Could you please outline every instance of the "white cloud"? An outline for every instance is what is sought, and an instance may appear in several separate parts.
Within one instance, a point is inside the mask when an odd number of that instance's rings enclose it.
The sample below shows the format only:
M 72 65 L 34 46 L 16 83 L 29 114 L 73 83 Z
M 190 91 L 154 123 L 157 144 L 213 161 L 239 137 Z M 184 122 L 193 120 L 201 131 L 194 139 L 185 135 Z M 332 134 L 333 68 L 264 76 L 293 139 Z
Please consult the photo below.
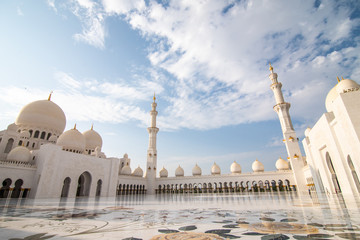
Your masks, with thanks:
M 57 11 L 57 9 L 55 5 L 55 0 L 47 0 L 47 2 L 48 6 L 52 8 L 56 13 Z
M 78 41 L 82 41 L 88 44 L 96 47 L 102 49 L 105 47 L 105 39 L 106 35 L 105 26 L 105 20 L 103 15 L 101 6 L 97 3 L 90 0 L 73 0 L 72 2 L 71 9 L 74 15 L 78 17 L 83 24 L 83 28 L 82 33 L 78 33 L 74 35 L 74 39 Z
M 125 14 L 135 9 L 138 10 L 143 10 L 145 7 L 145 2 L 142 0 L 124 0 L 120 1 L 116 0 L 103 0 L 102 3 L 103 1 L 104 8 L 106 12 L 111 13 L 121 14 Z
M 164 93 L 163 97 L 169 105 L 159 117 L 159 121 L 164 128 L 171 129 L 185 128 L 206 129 L 242 123 L 277 118 L 271 108 L 274 102 L 272 94 L 268 87 L 270 83 L 266 63 L 271 60 L 282 82 L 286 100 L 292 103 L 295 110 L 293 116 L 309 119 L 318 118 L 318 113 L 324 110 L 323 105 L 325 94 L 333 85 L 328 79 L 344 73 L 353 76 L 359 76 L 359 38 L 351 39 L 352 30 L 359 25 L 358 19 L 350 19 L 351 9 L 345 4 L 339 4 L 335 1 L 325 0 L 316 8 L 313 2 L 293 1 L 218 1 L 214 0 L 204 1 L 169 1 L 164 5 L 156 1 L 125 1 L 103 0 L 101 4 L 89 0 L 85 1 L 74 1 L 73 13 L 83 22 L 83 32 L 75 35 L 76 39 L 101 48 L 105 48 L 105 26 L 106 18 L 117 15 L 130 24 L 133 29 L 137 30 L 150 42 L 148 56 L 153 68 L 153 76 L 160 76 L 164 73 L 170 74 L 166 82 L 149 81 L 145 80 L 129 85 L 127 81 L 116 83 L 98 83 L 97 90 L 112 97 L 120 96 L 143 100 L 148 96 L 148 88 L 160 89 Z M 351 48 L 342 44 L 344 40 L 353 42 Z

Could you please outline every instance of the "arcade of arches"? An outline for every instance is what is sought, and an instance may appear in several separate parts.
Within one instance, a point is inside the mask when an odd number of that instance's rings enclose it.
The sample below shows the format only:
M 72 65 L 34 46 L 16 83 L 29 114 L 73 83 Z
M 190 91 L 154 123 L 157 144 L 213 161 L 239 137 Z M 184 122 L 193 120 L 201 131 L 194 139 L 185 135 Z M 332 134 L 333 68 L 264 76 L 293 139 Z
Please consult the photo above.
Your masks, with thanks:
M 2 185 L 0 189 L 0 198 L 26 198 L 28 195 L 31 189 L 29 188 L 22 188 L 23 184 L 24 183 L 22 179 L 17 179 L 12 186 L 13 180 L 9 178 L 5 178 L 7 179 L 3 180 Z
M 209 183 L 177 184 L 158 185 L 158 188 L 156 189 L 156 193 L 220 193 L 243 192 L 257 192 L 280 191 L 296 191 L 295 185 L 290 185 L 290 180 L 281 181 L 283 180 L 274 181 L 276 180 L 266 180 L 265 182 L 261 181 L 252 181 L 220 182 Z

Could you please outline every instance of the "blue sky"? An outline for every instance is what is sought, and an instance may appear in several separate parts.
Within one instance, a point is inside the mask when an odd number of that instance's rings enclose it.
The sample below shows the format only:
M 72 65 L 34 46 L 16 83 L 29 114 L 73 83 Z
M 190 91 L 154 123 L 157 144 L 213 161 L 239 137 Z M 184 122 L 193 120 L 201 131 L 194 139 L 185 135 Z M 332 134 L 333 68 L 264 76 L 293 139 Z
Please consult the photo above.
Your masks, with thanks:
M 252 163 L 256 158 L 265 164 L 265 170 L 275 170 L 275 162 L 279 156 L 286 158 L 286 152 L 278 119 L 272 108 L 275 102 L 268 77 L 268 64 L 270 60 L 282 83 L 285 100 L 291 103 L 290 111 L 297 135 L 301 138 L 306 127 L 312 126 L 325 110 L 325 96 L 336 83 L 336 75 L 360 81 L 360 5 L 359 1 L 238 1 L 228 0 L 184 1 L 103 0 L 29 1 L 0 1 L 0 92 L 0 126 L 2 130 L 14 121 L 21 107 L 32 101 L 47 98 L 50 91 L 54 91 L 52 100 L 64 110 L 67 118 L 66 130 L 72 128 L 76 122 L 80 131 L 88 130 L 92 123 L 103 139 L 103 150 L 107 156 L 121 157 L 126 152 L 132 160 L 132 168 L 145 167 L 148 136 L 146 129 L 150 120 L 149 113 L 153 92 L 157 93 L 159 134 L 158 139 L 158 168 L 165 166 L 172 176 L 179 163 L 185 170 L 185 175 L 191 175 L 191 169 L 197 163 L 202 169 L 204 174 L 209 174 L 214 160 L 221 168 L 223 173 L 229 173 L 230 164 L 235 160 L 242 166 L 243 172 L 250 172 Z

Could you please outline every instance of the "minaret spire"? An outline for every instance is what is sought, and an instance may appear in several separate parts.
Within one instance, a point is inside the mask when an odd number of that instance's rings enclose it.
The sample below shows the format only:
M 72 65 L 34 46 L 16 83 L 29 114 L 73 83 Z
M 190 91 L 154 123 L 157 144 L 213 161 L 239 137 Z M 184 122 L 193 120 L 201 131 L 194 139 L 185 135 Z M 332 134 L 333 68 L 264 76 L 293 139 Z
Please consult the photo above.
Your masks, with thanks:
M 154 94 L 153 101 L 151 105 L 151 109 L 150 113 L 151 119 L 150 127 L 147 128 L 149 135 L 149 145 L 147 153 L 147 165 L 145 177 L 147 178 L 148 183 L 148 187 L 147 192 L 151 194 L 154 194 L 154 190 L 156 187 L 155 181 L 156 179 L 157 157 L 157 150 L 156 146 L 157 134 L 159 130 L 156 125 L 156 118 L 158 113 L 156 110 L 157 105 L 156 101 L 155 92 Z
M 53 91 L 51 91 L 49 95 L 48 100 L 49 102 L 51 99 L 51 98 Z
M 290 103 L 285 102 L 281 88 L 282 88 L 282 83 L 277 81 L 278 74 L 274 73 L 273 68 L 269 62 L 270 68 L 269 67 L 270 73 L 269 77 L 272 83 L 270 87 L 274 93 L 276 104 L 273 108 L 278 115 L 280 122 L 283 134 L 284 140 L 286 147 L 288 155 L 288 159 L 290 162 L 292 169 L 294 173 L 296 183 L 299 189 L 306 189 L 304 173 L 303 172 L 304 163 L 299 144 L 295 131 L 293 127 L 289 111 L 290 107 Z

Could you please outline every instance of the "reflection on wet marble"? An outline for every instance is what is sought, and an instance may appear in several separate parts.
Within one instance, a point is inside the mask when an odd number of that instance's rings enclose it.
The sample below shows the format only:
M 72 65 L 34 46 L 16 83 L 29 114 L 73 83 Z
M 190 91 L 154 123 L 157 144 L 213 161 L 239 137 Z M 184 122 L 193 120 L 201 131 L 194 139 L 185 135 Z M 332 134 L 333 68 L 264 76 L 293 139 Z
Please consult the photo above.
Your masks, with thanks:
M 87 198 L 54 200 L 0 200 L 0 239 L 11 240 L 26 240 L 59 239 L 63 240 L 82 239 L 158 240 L 163 239 L 260 239 L 264 240 L 277 239 L 360 239 L 360 201 L 353 197 L 332 196 L 328 197 L 324 196 L 317 197 L 308 195 L 299 197 L 295 192 L 290 193 L 216 194 L 182 194 L 149 196 L 143 195 L 134 195 L 120 196 L 116 198 L 103 198 L 91 199 Z

